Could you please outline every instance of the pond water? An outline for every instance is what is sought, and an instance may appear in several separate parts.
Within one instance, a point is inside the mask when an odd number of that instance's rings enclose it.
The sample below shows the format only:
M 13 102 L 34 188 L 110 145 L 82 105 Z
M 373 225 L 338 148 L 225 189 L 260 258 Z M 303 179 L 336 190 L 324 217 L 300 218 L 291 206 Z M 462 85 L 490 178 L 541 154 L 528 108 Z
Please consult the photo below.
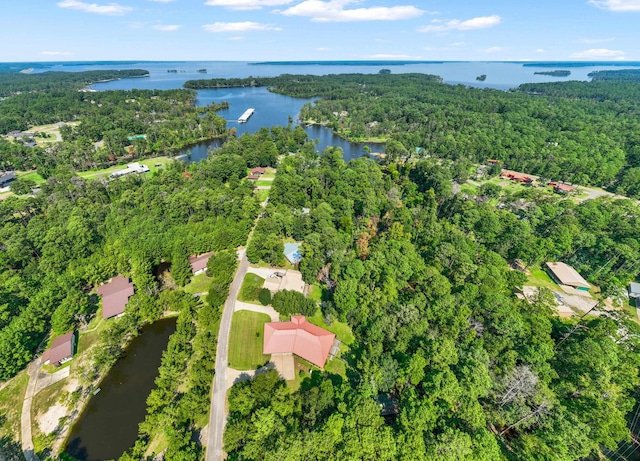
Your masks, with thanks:
M 80 418 L 73 427 L 65 452 L 82 461 L 99 461 L 119 458 L 123 452 L 132 447 L 137 437 L 139 423 L 143 421 L 146 414 L 146 400 L 150 392 L 155 386 L 154 381 L 158 374 L 162 353 L 166 348 L 170 335 L 176 330 L 176 318 L 160 320 L 143 328 L 140 333 L 131 343 L 123 355 L 117 362 L 100 385 L 101 391 L 91 398 Z

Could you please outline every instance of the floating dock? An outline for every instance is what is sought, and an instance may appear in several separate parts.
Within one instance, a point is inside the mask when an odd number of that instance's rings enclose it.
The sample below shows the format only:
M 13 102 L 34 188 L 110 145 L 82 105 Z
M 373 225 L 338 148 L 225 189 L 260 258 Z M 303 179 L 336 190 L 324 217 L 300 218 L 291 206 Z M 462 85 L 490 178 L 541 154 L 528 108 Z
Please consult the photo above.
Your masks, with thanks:
M 255 111 L 255 109 L 253 108 L 249 108 L 242 114 L 238 120 L 239 123 L 246 123 L 251 116 L 252 116 Z

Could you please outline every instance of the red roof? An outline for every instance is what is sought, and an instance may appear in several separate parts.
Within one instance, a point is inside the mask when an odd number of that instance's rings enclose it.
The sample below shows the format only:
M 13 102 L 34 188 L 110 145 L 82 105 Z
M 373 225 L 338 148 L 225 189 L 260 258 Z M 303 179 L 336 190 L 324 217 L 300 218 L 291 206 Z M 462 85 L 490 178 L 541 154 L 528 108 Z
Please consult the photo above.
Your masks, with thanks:
M 106 319 L 123 313 L 130 297 L 134 294 L 134 288 L 129 279 L 119 274 L 117 277 L 112 278 L 110 282 L 102 285 L 97 290 L 98 294 L 102 296 L 103 314 L 103 318 Z
M 195 273 L 206 268 L 208 261 L 213 254 L 213 252 L 209 252 L 199 255 L 193 255 L 189 256 L 189 263 L 192 269 L 193 273 Z
M 292 316 L 290 322 L 272 322 L 264 324 L 264 333 L 263 354 L 284 353 L 292 353 L 322 368 L 326 361 L 332 345 L 335 338 L 334 334 L 308 322 L 304 316 Z
M 63 360 L 73 356 L 73 338 L 74 332 L 72 331 L 54 339 L 51 347 L 43 354 L 42 359 L 43 363 L 49 360 L 50 363 L 58 365 Z
M 260 179 L 260 175 L 255 174 L 251 174 L 247 176 L 247 179 L 252 180 L 256 180 Z
M 573 186 L 569 185 L 560 183 L 555 185 L 555 189 L 560 191 L 567 192 L 573 191 L 576 188 Z
M 261 175 L 265 173 L 266 172 L 266 168 L 262 167 L 255 167 L 251 169 L 251 174 L 254 175 Z

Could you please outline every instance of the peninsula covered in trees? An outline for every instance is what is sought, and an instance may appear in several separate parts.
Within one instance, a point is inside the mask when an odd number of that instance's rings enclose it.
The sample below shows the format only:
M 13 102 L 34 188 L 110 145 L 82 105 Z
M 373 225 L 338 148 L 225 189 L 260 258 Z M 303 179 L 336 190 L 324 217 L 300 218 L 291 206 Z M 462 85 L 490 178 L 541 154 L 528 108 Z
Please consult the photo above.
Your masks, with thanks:
M 554 70 L 552 71 L 538 71 L 534 72 L 534 75 L 544 75 L 556 77 L 566 77 L 570 75 L 571 75 L 571 71 L 567 70 Z
M 315 103 L 303 106 L 299 119 L 325 125 L 341 136 L 352 141 L 387 140 L 386 153 L 393 159 L 401 158 L 417 150 L 423 155 L 449 159 L 459 162 L 480 163 L 489 158 L 500 160 L 511 169 L 529 172 L 546 178 L 580 184 L 601 186 L 625 195 L 640 196 L 635 178 L 640 177 L 640 120 L 636 115 L 640 109 L 640 88 L 637 84 L 599 81 L 525 84 L 510 92 L 441 84 L 439 77 L 421 74 L 402 74 L 380 75 L 344 74 L 327 76 L 287 75 L 259 81 L 272 91 L 296 97 L 319 98 Z M 188 87 L 207 87 L 206 81 L 186 82 Z

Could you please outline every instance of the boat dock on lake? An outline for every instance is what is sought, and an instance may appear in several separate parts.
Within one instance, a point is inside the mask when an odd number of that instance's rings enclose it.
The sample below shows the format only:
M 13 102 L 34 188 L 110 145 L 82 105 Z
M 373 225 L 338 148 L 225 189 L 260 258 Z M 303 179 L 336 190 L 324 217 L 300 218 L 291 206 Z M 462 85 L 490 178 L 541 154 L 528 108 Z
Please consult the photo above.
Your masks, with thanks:
M 249 108 L 239 117 L 238 122 L 241 123 L 246 123 L 251 116 L 252 116 L 255 111 L 255 109 L 253 108 Z

